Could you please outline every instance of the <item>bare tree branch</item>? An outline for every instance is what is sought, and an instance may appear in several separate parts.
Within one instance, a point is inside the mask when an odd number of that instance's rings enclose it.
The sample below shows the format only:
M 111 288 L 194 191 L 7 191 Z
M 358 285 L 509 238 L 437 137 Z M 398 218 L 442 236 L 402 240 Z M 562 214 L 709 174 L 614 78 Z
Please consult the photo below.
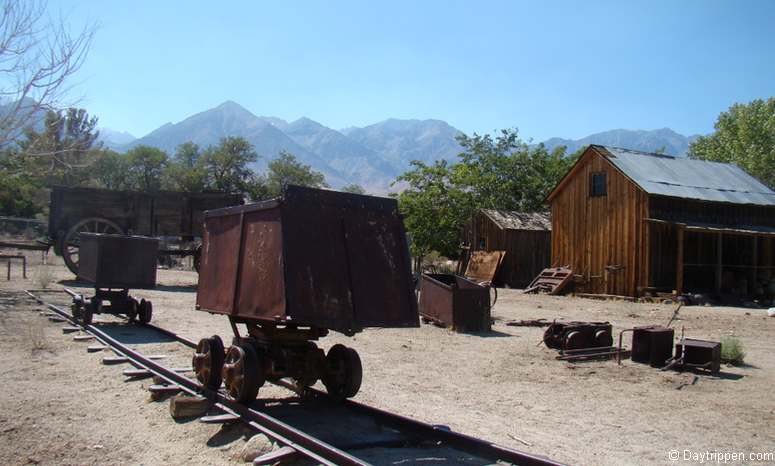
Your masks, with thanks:
M 68 79 L 82 66 L 90 47 L 96 29 L 95 25 L 88 25 L 76 34 L 71 33 L 62 19 L 52 20 L 46 15 L 46 1 L 34 0 L 3 0 L 0 6 L 0 97 L 7 105 L 0 114 L 0 147 L 17 141 L 23 134 L 24 129 L 33 124 L 49 109 L 61 108 L 70 89 L 67 85 Z

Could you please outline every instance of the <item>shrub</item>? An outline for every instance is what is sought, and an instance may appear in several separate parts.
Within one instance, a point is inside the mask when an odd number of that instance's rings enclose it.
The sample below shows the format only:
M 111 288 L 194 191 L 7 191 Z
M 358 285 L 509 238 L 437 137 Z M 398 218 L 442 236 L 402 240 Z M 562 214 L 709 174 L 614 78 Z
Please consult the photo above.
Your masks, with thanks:
M 745 352 L 741 341 L 736 337 L 731 336 L 722 338 L 721 343 L 721 358 L 722 362 L 734 365 L 740 365 L 744 362 Z
M 40 265 L 36 271 L 35 281 L 38 286 L 42 289 L 47 289 L 50 284 L 54 281 L 54 273 L 51 266 L 45 265 Z

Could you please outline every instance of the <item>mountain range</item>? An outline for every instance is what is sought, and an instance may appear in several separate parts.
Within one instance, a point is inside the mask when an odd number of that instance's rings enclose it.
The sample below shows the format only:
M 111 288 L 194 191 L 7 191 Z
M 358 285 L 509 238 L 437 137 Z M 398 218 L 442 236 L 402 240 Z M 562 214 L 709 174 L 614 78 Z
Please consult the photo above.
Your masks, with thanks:
M 351 183 L 358 183 L 371 193 L 386 193 L 397 176 L 409 169 L 411 160 L 418 160 L 428 163 L 438 159 L 454 160 L 461 150 L 456 138 L 462 132 L 441 120 L 410 120 L 390 119 L 364 127 L 352 127 L 336 130 L 305 117 L 289 122 L 280 118 L 255 115 L 235 102 L 227 101 L 216 107 L 193 115 L 177 123 L 168 123 L 140 138 L 133 138 L 130 134 L 105 128 L 100 129 L 100 138 L 106 146 L 122 153 L 141 144 L 156 147 L 173 154 L 178 145 L 191 140 L 203 148 L 217 143 L 224 136 L 241 136 L 253 144 L 260 158 L 251 168 L 259 172 L 265 170 L 267 163 L 284 150 L 293 154 L 302 162 L 323 173 L 331 186 L 336 188 Z M 564 144 L 570 153 L 585 145 L 593 143 L 650 151 L 663 150 L 666 154 L 681 155 L 686 153 L 689 144 L 696 136 L 686 137 L 668 128 L 650 131 L 618 129 L 595 134 L 577 140 L 552 138 L 543 143 L 550 149 Z

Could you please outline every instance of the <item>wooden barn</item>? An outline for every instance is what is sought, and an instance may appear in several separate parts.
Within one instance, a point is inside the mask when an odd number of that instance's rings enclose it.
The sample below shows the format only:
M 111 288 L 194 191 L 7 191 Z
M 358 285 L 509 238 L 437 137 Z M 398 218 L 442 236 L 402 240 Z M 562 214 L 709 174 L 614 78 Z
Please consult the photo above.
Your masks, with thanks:
M 576 290 L 589 293 L 634 296 L 653 291 L 708 293 L 746 297 L 775 296 L 775 192 L 735 165 L 594 145 L 590 145 L 548 197 L 552 215 L 552 265 L 557 266 L 569 265 L 577 276 Z
M 472 250 L 497 251 L 507 251 L 493 283 L 497 286 L 505 285 L 514 288 L 522 288 L 528 285 L 541 270 L 549 266 L 551 255 L 551 222 L 548 213 L 526 213 L 500 210 L 480 209 L 473 216 L 466 229 L 465 237 Z

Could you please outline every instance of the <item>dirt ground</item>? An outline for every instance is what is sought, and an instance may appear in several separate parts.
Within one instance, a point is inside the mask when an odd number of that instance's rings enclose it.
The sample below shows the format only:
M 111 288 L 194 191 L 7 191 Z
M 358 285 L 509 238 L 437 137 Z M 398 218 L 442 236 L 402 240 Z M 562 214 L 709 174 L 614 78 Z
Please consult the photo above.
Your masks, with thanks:
M 493 312 L 496 319 L 492 334 L 460 334 L 426 324 L 416 329 L 372 329 L 349 338 L 334 333 L 319 343 L 325 348 L 342 341 L 358 350 L 364 365 L 364 383 L 356 400 L 518 449 L 571 464 L 590 465 L 653 464 L 700 464 L 683 458 L 686 452 L 775 453 L 775 320 L 759 309 L 712 307 L 684 307 L 675 326 L 691 337 L 716 340 L 727 335 L 738 336 L 746 349 L 745 367 L 723 366 L 720 377 L 661 371 L 628 361 L 571 364 L 555 360 L 556 352 L 538 344 L 544 329 L 504 325 L 509 319 L 540 319 L 609 320 L 616 331 L 638 325 L 667 323 L 674 306 L 529 295 L 503 289 Z M 226 428 L 194 422 L 176 422 L 168 415 L 168 404 L 148 401 L 147 381 L 124 382 L 120 366 L 101 366 L 101 353 L 86 353 L 87 343 L 76 342 L 34 310 L 41 309 L 17 291 L 50 281 L 50 290 L 73 285 L 72 277 L 62 265 L 44 266 L 32 264 L 26 281 L 15 268 L 12 282 L 0 276 L 0 350 L 2 354 L 0 389 L 0 461 L 4 464 L 235 464 L 249 432 L 242 428 Z M 154 323 L 196 340 L 216 333 L 228 338 L 231 332 L 225 318 L 194 311 L 196 274 L 192 272 L 160 270 L 158 290 L 133 292 L 134 296 L 149 298 L 154 302 Z M 137 341 L 141 351 L 168 354 L 171 366 L 189 366 L 191 354 L 182 346 L 158 341 Z M 46 294 L 46 299 L 67 303 L 66 294 Z M 734 464 L 774 464 L 775 456 L 768 461 L 738 461 Z M 289 392 L 273 387 L 261 393 L 280 396 Z M 678 463 L 670 460 L 671 449 L 682 455 Z

